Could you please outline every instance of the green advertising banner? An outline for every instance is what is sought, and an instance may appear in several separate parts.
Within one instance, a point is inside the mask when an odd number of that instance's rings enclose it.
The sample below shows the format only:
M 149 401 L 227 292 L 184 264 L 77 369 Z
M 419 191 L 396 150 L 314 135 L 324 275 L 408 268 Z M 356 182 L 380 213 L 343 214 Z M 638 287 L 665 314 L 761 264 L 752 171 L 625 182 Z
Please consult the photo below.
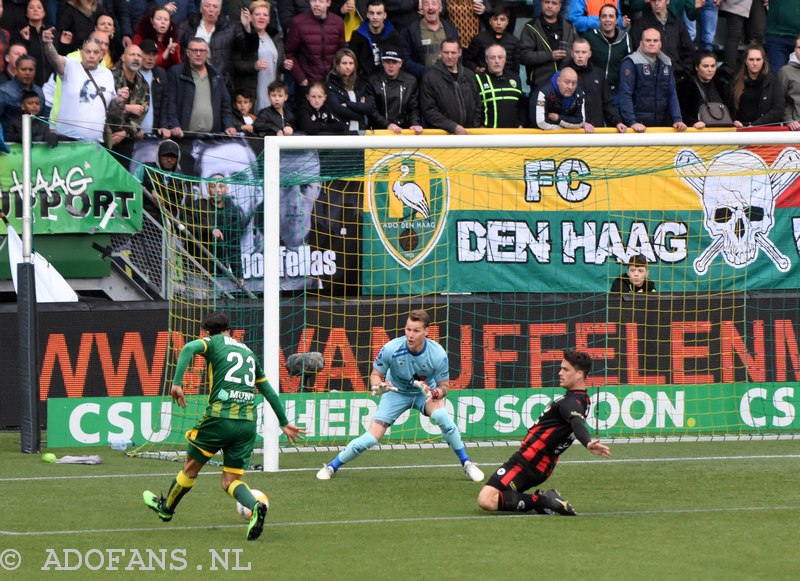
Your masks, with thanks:
M 659 292 L 729 291 L 797 288 L 800 273 L 800 153 L 795 147 L 757 146 L 741 149 L 708 146 L 691 148 L 671 147 L 652 148 L 638 147 L 545 149 L 494 149 L 490 152 L 460 149 L 367 152 L 363 226 L 362 281 L 365 294 L 407 294 L 489 292 L 606 292 L 634 254 L 646 257 Z
M 791 433 L 800 430 L 800 382 L 691 385 L 626 386 L 590 390 L 593 404 L 588 421 L 592 429 L 605 437 L 635 437 L 646 429 L 647 437 L 696 436 L 723 434 Z M 48 447 L 105 446 L 109 440 L 121 438 L 143 443 L 182 444 L 185 418 L 175 416 L 184 412 L 165 397 L 99 397 L 95 398 L 49 398 L 48 403 Z M 550 402 L 562 394 L 563 389 L 542 389 L 452 390 L 445 403 L 466 440 L 520 440 Z M 323 397 L 298 393 L 281 395 L 290 420 L 307 429 L 305 444 L 343 444 L 364 432 L 379 401 L 365 393 L 340 392 Z M 406 412 L 386 435 L 383 442 L 390 443 L 413 434 L 416 441 L 439 438 L 440 431 L 427 418 L 415 412 Z M 187 396 L 187 409 L 203 410 L 205 396 Z M 258 397 L 259 417 L 265 404 Z
M 142 185 L 103 148 L 96 144 L 77 142 L 61 142 L 55 149 L 44 145 L 32 145 L 32 173 L 31 177 L 33 234 L 120 233 L 133 233 L 141 230 L 142 218 Z M 0 156 L 0 207 L 19 234 L 21 230 L 23 182 L 21 145 L 11 144 L 9 154 Z M 5 224 L 0 221 L 0 234 L 6 234 Z

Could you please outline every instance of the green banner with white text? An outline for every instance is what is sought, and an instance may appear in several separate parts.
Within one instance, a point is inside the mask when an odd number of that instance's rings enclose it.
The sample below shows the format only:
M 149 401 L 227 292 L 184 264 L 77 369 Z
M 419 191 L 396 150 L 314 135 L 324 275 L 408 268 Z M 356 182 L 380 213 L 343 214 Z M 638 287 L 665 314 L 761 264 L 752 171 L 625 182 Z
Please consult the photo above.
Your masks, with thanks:
M 133 233 L 141 230 L 142 218 L 142 185 L 103 148 L 96 144 L 77 142 L 61 142 L 54 149 L 44 145 L 33 145 L 31 149 L 31 182 L 33 234 L 118 233 Z M 21 232 L 23 181 L 22 149 L 20 145 L 10 144 L 10 154 L 0 156 L 0 208 L 17 232 Z M 6 234 L 5 224 L 0 221 L 0 234 Z
M 645 429 L 649 437 L 704 436 L 717 434 L 790 433 L 800 431 L 800 382 L 693 385 L 621 386 L 591 390 L 592 406 L 588 420 L 591 429 L 603 437 L 635 437 Z M 139 445 L 147 442 L 183 444 L 183 433 L 172 429 L 173 414 L 182 413 L 169 399 L 158 397 L 52 398 L 48 400 L 48 447 L 104 446 L 112 439 L 128 439 Z M 445 401 L 464 439 L 519 440 L 550 403 L 564 392 L 560 389 L 453 390 Z M 289 419 L 307 430 L 305 443 L 311 445 L 343 444 L 364 432 L 376 410 L 378 400 L 365 393 L 341 392 L 324 399 L 303 393 L 281 394 Z M 394 427 L 408 437 L 409 430 L 417 432 L 417 439 L 438 438 L 441 431 L 429 419 L 413 411 L 401 415 Z M 187 409 L 202 408 L 206 397 L 189 395 Z M 390 429 L 383 440 L 388 444 L 399 439 Z M 266 404 L 258 397 L 259 420 Z M 258 432 L 263 438 L 263 426 Z

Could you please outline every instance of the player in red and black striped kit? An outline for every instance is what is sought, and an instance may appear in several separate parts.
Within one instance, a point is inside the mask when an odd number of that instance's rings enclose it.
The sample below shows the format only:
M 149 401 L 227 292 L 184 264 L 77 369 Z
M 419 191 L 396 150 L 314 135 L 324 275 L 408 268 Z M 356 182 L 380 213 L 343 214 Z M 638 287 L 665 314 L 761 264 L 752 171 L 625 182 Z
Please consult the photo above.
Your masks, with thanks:
M 592 360 L 588 354 L 574 349 L 566 349 L 559 373 L 560 386 L 567 389 L 566 395 L 550 404 L 534 425 L 529 430 L 518 451 L 491 476 L 478 495 L 478 506 L 489 511 L 513 511 L 524 512 L 535 510 L 541 514 L 576 515 L 574 509 L 554 488 L 544 493 L 537 489 L 532 493 L 524 492 L 544 482 L 554 470 L 560 456 L 576 439 L 595 455 L 611 457 L 610 449 L 597 440 L 591 440 L 585 421 L 590 405 L 590 400 L 586 390 L 585 381 L 591 368 Z

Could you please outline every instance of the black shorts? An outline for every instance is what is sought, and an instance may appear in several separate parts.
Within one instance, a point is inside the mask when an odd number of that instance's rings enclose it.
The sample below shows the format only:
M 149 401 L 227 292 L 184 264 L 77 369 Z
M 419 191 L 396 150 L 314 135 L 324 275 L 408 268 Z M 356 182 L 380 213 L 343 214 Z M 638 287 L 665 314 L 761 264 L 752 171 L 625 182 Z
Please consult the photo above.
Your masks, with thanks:
M 501 491 L 510 490 L 517 492 L 523 492 L 544 482 L 549 477 L 552 470 L 546 473 L 533 469 L 524 463 L 520 463 L 514 457 L 499 467 L 488 479 L 487 485 L 495 488 Z

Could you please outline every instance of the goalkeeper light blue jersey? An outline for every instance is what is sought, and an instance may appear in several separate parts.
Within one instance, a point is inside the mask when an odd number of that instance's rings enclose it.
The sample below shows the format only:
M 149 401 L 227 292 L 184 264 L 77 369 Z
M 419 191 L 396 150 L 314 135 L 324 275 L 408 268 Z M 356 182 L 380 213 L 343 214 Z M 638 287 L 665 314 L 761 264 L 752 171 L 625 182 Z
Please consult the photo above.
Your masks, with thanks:
M 386 376 L 387 380 L 402 392 L 416 392 L 420 391 L 411 383 L 416 379 L 423 381 L 431 388 L 435 387 L 441 380 L 449 380 L 449 365 L 447 353 L 441 345 L 433 340 L 427 339 L 421 352 L 414 355 L 408 348 L 406 338 L 402 336 L 392 340 L 383 346 L 373 365 L 374 369 Z

